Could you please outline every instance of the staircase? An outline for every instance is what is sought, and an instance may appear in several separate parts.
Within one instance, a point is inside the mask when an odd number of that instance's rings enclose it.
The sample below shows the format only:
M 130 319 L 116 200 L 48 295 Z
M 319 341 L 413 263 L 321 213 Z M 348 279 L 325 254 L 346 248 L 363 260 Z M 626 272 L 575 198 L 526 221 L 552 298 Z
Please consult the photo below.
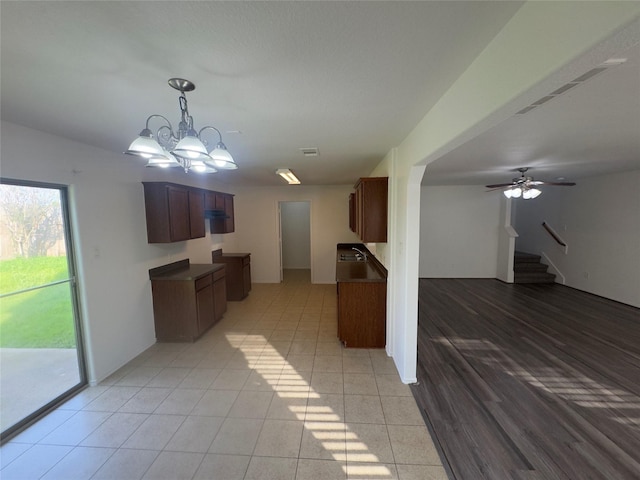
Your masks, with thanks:
M 541 257 L 542 256 L 516 251 L 514 258 L 514 283 L 526 284 L 533 283 L 555 283 L 555 275 L 547 272 L 548 265 L 540 263 Z

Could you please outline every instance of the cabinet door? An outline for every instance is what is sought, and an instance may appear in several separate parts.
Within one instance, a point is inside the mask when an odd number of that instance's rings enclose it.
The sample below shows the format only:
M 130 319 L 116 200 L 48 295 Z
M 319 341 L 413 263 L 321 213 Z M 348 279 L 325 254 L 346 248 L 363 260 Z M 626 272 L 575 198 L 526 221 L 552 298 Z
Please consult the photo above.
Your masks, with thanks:
M 225 209 L 225 199 L 226 195 L 222 193 L 217 193 L 216 191 L 215 196 L 215 209 L 218 210 L 224 211 Z
M 356 208 L 355 193 L 351 193 L 349 196 L 349 227 L 351 231 L 355 232 L 356 230 Z
M 226 216 L 225 220 L 224 233 L 230 233 L 234 232 L 235 227 L 234 220 L 234 212 L 233 195 L 225 195 L 224 202 L 224 209 Z
M 361 178 L 355 187 L 356 190 L 353 198 L 355 217 L 355 232 L 363 242 L 387 242 L 387 210 L 388 188 L 388 177 L 369 177 L 367 178 Z
M 215 320 L 214 297 L 213 285 L 210 282 L 206 287 L 196 290 L 196 304 L 198 323 L 197 331 L 199 336 L 214 324 Z M 212 276 L 208 276 L 209 282 Z
M 211 221 L 211 233 L 230 233 L 234 232 L 234 222 L 233 199 L 233 195 L 215 192 L 215 210 L 224 212 L 224 217 L 213 218 Z
M 216 233 L 220 234 L 227 233 L 226 228 L 226 222 L 225 217 L 222 216 L 211 219 L 210 225 L 211 229 L 211 233 Z M 220 212 L 224 212 L 226 216 L 225 204 L 225 200 L 226 194 L 217 192 L 215 192 L 213 196 L 214 200 L 214 210 Z
M 206 191 L 205 194 L 205 209 L 208 210 L 215 210 L 216 206 L 215 205 L 215 201 L 216 193 L 212 191 Z
M 205 236 L 206 232 L 204 218 L 204 192 L 196 190 L 189 190 L 190 234 L 190 238 L 200 238 Z
M 170 237 L 171 241 L 179 241 L 191 239 L 190 213 L 189 208 L 189 190 L 171 186 L 167 186 L 167 196 L 169 216 L 169 223 Z
M 386 283 L 380 282 L 339 282 L 338 289 L 338 334 L 345 347 L 362 348 L 384 348 L 386 341 Z
M 226 311 L 227 307 L 226 290 L 226 281 L 224 275 L 218 279 L 214 281 L 213 287 L 214 303 L 214 312 L 215 322 L 221 319 Z

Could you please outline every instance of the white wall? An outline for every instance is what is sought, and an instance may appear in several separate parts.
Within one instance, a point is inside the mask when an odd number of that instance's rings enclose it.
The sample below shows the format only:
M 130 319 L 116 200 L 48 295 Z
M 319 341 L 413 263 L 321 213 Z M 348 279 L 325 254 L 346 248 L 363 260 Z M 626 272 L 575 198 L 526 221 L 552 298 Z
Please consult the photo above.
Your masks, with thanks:
M 515 225 L 519 236 L 516 242 L 517 249 L 536 254 L 544 253 L 564 276 L 566 285 L 640 308 L 640 171 L 629 172 L 577 180 L 577 185 L 569 188 L 547 187 L 537 199 L 530 201 L 517 201 L 515 209 Z M 553 240 L 541 225 L 543 221 L 548 223 L 568 245 L 567 251 Z
M 282 252 L 282 264 L 284 269 L 310 269 L 311 265 L 310 236 L 310 206 L 309 202 L 280 202 L 281 216 Z
M 484 188 L 479 186 L 424 186 L 421 190 L 420 213 L 420 226 L 419 277 L 424 278 L 496 278 L 498 245 L 501 224 L 500 219 L 501 201 L 499 192 L 486 192 Z
M 235 248 L 235 235 L 208 235 L 204 238 L 165 245 L 147 243 L 142 181 L 165 180 L 233 193 L 228 189 L 212 182 L 179 172 L 163 172 L 143 167 L 144 162 L 6 122 L 1 123 L 1 175 L 6 178 L 55 183 L 69 186 L 72 225 L 79 271 L 80 299 L 87 357 L 89 381 L 100 381 L 143 351 L 155 342 L 151 291 L 148 269 L 186 258 L 193 263 L 211 263 L 211 250 L 220 247 L 226 250 Z
M 277 187 L 239 187 L 235 189 L 236 196 L 234 205 L 236 217 L 235 225 L 237 238 L 236 252 L 251 252 L 251 263 L 252 281 L 260 283 L 278 283 L 280 279 L 280 266 L 278 238 L 278 203 L 284 201 L 310 201 L 311 261 L 312 283 L 335 283 L 335 259 L 337 242 L 358 242 L 357 236 L 348 227 L 348 195 L 354 189 L 350 186 L 309 186 L 299 185 Z

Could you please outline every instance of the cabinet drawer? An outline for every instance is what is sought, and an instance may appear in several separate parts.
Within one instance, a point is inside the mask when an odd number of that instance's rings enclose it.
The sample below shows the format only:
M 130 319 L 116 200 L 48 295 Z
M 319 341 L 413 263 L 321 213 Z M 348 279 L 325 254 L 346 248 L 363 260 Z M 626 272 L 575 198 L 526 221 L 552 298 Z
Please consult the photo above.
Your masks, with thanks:
M 207 276 L 200 278 L 195 281 L 195 287 L 196 291 L 198 291 L 212 284 L 212 275 L 207 275 Z
M 213 280 L 214 282 L 219 280 L 224 279 L 226 273 L 226 269 L 223 265 L 223 268 L 214 272 L 213 275 Z

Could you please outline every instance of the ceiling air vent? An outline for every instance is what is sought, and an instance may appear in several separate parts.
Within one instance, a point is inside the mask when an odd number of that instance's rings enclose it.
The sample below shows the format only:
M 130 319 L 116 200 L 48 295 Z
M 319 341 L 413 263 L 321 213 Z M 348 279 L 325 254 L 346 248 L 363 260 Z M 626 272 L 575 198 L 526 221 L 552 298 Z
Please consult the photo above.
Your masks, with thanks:
M 580 76 L 555 90 L 549 94 L 539 99 L 516 113 L 516 115 L 522 115 L 547 102 L 573 88 L 583 83 L 611 67 L 624 63 L 627 59 L 609 59 L 600 66 L 592 69 Z
M 597 67 L 587 72 L 574 80 L 573 81 L 572 83 L 579 83 L 583 82 L 604 71 L 608 68 L 606 67 Z
M 550 95 L 543 97 L 532 104 L 532 105 L 537 106 L 539 106 L 545 103 L 554 98 L 554 96 Z
M 578 85 L 579 85 L 579 83 L 575 83 L 571 82 L 572 83 L 568 83 L 561 87 L 556 90 L 549 95 L 553 96 L 556 96 L 561 94 Z
M 524 108 L 516 113 L 517 114 L 521 115 L 526 113 L 532 110 L 537 107 L 535 105 L 531 105 Z
M 315 157 L 319 155 L 319 152 L 317 147 L 305 147 L 299 149 L 305 157 Z

